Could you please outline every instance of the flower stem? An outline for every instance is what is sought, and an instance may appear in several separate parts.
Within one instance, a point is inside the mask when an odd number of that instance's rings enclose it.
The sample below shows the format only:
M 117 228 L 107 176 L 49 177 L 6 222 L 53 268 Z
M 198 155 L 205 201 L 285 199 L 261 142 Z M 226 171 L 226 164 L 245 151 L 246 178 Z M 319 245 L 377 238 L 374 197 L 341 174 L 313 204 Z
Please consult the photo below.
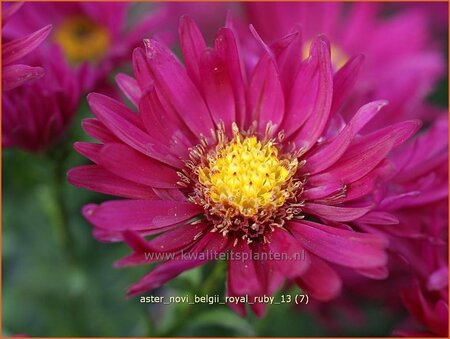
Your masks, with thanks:
M 223 279 L 226 267 L 225 265 L 226 265 L 224 261 L 218 261 L 215 265 L 215 266 L 213 270 L 203 285 L 202 291 L 203 295 L 209 294 L 213 294 L 217 288 L 217 287 Z
M 50 168 L 50 177 L 49 181 L 50 189 L 49 193 L 51 206 L 48 206 L 49 217 L 56 236 L 63 250 L 70 265 L 73 267 L 76 261 L 74 250 L 74 246 L 73 237 L 69 225 L 69 219 L 64 191 L 65 185 L 65 162 L 68 155 L 64 152 L 60 153 L 45 154 L 45 158 Z
M 200 290 L 202 295 L 209 295 L 214 294 L 217 290 L 217 286 L 221 285 L 226 269 L 226 263 L 222 261 L 217 262 Z M 182 311 L 174 325 L 168 330 L 163 333 L 158 334 L 161 337 L 168 337 L 175 336 L 180 330 L 184 328 L 187 323 L 193 318 L 201 307 L 197 305 L 185 305 Z

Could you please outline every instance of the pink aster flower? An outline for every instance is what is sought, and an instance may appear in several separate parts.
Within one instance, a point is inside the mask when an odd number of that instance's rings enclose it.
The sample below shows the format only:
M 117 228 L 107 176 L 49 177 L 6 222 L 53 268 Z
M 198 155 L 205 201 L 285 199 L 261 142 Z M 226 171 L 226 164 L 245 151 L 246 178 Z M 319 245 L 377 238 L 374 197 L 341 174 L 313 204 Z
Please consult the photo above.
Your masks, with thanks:
M 382 233 L 389 238 L 391 252 L 403 259 L 401 267 L 394 267 L 394 270 L 401 270 L 410 276 L 408 286 L 403 286 L 402 299 L 413 318 L 426 328 L 421 331 L 418 326 L 401 326 L 397 333 L 406 336 L 427 336 L 431 333 L 438 336 L 446 336 L 448 325 L 448 187 L 448 116 L 442 116 L 424 132 L 400 147 L 392 156 L 396 169 L 389 181 L 377 194 L 379 202 L 374 210 L 368 213 L 356 222 L 363 230 L 373 233 Z M 424 334 L 426 330 L 430 333 Z
M 2 87 L 3 91 L 11 90 L 29 81 L 40 78 L 44 75 L 44 70 L 40 67 L 33 67 L 22 64 L 15 64 L 21 59 L 39 46 L 45 39 L 51 31 L 51 25 L 48 25 L 30 34 L 14 39 L 7 39 L 4 35 L 2 29 Z M 2 28 L 10 20 L 11 16 L 19 10 L 22 4 L 20 3 L 13 3 L 8 6 L 2 4 L 3 13 L 2 14 Z
M 42 52 L 44 58 L 48 58 L 54 50 L 54 45 L 58 46 L 62 53 L 67 64 L 71 67 L 78 70 L 80 78 L 86 91 L 91 90 L 97 86 L 103 85 L 112 70 L 121 65 L 127 59 L 133 48 L 137 46 L 143 36 L 155 29 L 163 16 L 158 15 L 148 16 L 143 20 L 134 20 L 132 26 L 128 28 L 126 19 L 132 4 L 124 2 L 52 2 L 24 3 L 23 9 L 11 21 L 4 33 L 8 37 L 14 37 L 22 35 L 48 24 L 52 24 L 54 28 L 51 37 L 51 41 Z
M 65 132 L 71 120 L 75 113 L 81 98 L 81 86 L 72 70 L 68 68 L 58 50 L 52 52 L 52 59 L 42 60 L 42 65 L 45 69 L 46 73 L 44 77 L 38 81 L 25 84 L 20 87 L 2 94 L 2 147 L 16 147 L 31 152 L 39 152 L 58 142 Z
M 271 41 L 291 32 L 295 25 L 300 25 L 305 41 L 303 50 L 307 49 L 311 39 L 318 34 L 324 34 L 330 39 L 332 60 L 335 69 L 337 70 L 353 55 L 364 54 L 364 67 L 360 67 L 361 60 L 353 65 L 355 72 L 360 72 L 358 86 L 353 89 L 353 96 L 349 97 L 343 112 L 344 115 L 352 112 L 363 103 L 374 100 L 385 99 L 391 103 L 369 125 L 365 130 L 373 130 L 401 120 L 412 118 L 431 119 L 428 115 L 419 116 L 418 112 L 427 112 L 424 108 L 425 98 L 431 91 L 438 80 L 445 75 L 445 65 L 439 45 L 432 37 L 427 12 L 406 9 L 394 13 L 390 16 L 382 15 L 386 7 L 381 3 L 303 2 L 247 2 L 245 6 L 249 22 L 253 24 L 264 39 Z M 437 4 L 426 3 L 422 5 L 435 8 Z
M 365 134 L 359 132 L 387 103 L 378 100 L 362 106 L 346 124 L 338 114 L 331 115 L 332 107 L 340 104 L 347 92 L 342 84 L 353 80 L 352 60 L 333 76 L 329 42 L 322 35 L 312 41 L 309 56 L 303 61 L 297 56 L 301 54 L 300 34 L 296 32 L 274 42 L 250 69 L 242 69 L 245 51 L 238 49 L 232 29 L 222 27 L 217 34 L 213 48 L 207 48 L 199 30 L 191 19 L 183 17 L 180 27 L 180 41 L 185 67 L 167 47 L 155 40 L 145 40 L 145 48 L 136 48 L 133 54 L 134 77 L 119 75 L 116 82 L 135 106 L 136 112 L 116 100 L 95 93 L 88 96 L 88 102 L 96 118 L 83 121 L 85 131 L 101 143 L 76 143 L 75 149 L 95 163 L 71 169 L 67 179 L 74 185 L 127 199 L 84 206 L 83 214 L 94 227 L 93 234 L 99 241 L 126 241 L 134 252 L 116 263 L 117 267 L 150 263 L 148 252 L 171 255 L 129 289 L 128 295 L 136 295 L 156 288 L 185 271 L 212 260 L 208 253 L 238 254 L 242 260 L 228 260 L 227 294 L 231 296 L 273 294 L 286 279 L 295 283 L 313 298 L 326 301 L 338 295 L 342 281 L 333 266 L 344 266 L 364 276 L 377 277 L 386 264 L 385 239 L 381 236 L 354 231 L 351 224 L 373 209 L 372 196 L 377 180 L 389 174 L 391 167 L 386 157 L 413 134 L 420 125 L 418 121 L 405 121 Z M 268 259 L 271 253 L 283 253 L 298 259 L 298 253 L 304 253 L 304 260 Z M 250 307 L 260 316 L 264 311 L 264 304 L 256 303 Z M 245 313 L 245 304 L 229 305 L 241 314 Z

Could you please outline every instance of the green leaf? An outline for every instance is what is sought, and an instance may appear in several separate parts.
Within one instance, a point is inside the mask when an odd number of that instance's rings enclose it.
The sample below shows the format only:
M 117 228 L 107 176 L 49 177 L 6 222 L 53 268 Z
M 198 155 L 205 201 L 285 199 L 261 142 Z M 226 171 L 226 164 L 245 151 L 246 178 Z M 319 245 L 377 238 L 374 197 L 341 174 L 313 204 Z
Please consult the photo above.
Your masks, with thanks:
M 256 332 L 251 325 L 246 319 L 241 317 L 233 312 L 227 308 L 218 308 L 210 311 L 204 312 L 194 317 L 185 328 L 188 331 L 192 331 L 200 328 L 207 327 L 220 327 L 229 330 L 233 331 L 236 335 L 241 336 L 256 336 Z

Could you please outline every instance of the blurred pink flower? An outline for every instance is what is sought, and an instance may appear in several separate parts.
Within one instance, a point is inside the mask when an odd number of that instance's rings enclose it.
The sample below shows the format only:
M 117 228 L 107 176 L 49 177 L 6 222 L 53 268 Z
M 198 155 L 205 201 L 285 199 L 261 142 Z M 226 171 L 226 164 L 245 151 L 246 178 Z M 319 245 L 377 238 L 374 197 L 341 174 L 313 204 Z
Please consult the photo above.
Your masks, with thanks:
M 133 53 L 134 78 L 121 74 L 116 77 L 118 85 L 136 108 L 136 112 L 116 100 L 95 93 L 89 95 L 88 102 L 96 118 L 84 120 L 83 125 L 86 132 L 101 143 L 75 143 L 76 150 L 96 164 L 73 168 L 67 175 L 73 185 L 128 199 L 84 206 L 83 214 L 94 226 L 94 237 L 101 241 L 126 241 L 134 252 L 116 263 L 117 267 L 152 263 L 147 253 L 172 255 L 129 289 L 128 294 L 135 295 L 158 287 L 186 270 L 206 263 L 205 252 L 247 254 L 248 260 L 228 260 L 227 292 L 229 296 L 274 294 L 286 279 L 296 283 L 313 298 L 326 301 L 338 296 L 342 280 L 332 266 L 340 265 L 366 276 L 378 278 L 385 276 L 386 255 L 384 250 L 387 245 L 384 237 L 354 231 L 350 225 L 374 208 L 371 197 L 379 179 L 391 174 L 392 166 L 386 157 L 413 134 L 421 124 L 417 121 L 405 121 L 363 135 L 359 132 L 385 105 L 385 101 L 375 101 L 361 107 L 346 124 L 338 114 L 331 114 L 333 107 L 338 107 L 348 93 L 342 84 L 353 81 L 352 64 L 359 58 L 353 58 L 333 77 L 329 43 L 322 35 L 312 41 L 309 56 L 301 62 L 301 37 L 297 31 L 269 45 L 252 68 L 242 69 L 246 51 L 238 48 L 233 30 L 224 27 L 217 33 L 213 48 L 207 48 L 199 29 L 191 19 L 184 17 L 180 25 L 180 40 L 185 66 L 162 44 L 154 40 L 145 40 L 145 48 L 137 48 Z M 304 251 L 306 260 L 253 260 L 251 253 L 287 253 L 291 258 Z M 256 303 L 251 308 L 259 315 L 264 314 L 264 304 Z M 245 304 L 231 305 L 240 314 L 245 314 Z M 157 235 L 148 241 L 144 236 Z
M 133 48 L 137 46 L 143 38 L 154 32 L 163 17 L 158 12 L 152 13 L 148 12 L 144 18 L 134 18 L 131 27 L 127 22 L 128 15 L 132 4 L 123 2 L 30 2 L 24 4 L 21 11 L 12 19 L 4 31 L 5 36 L 12 38 L 26 34 L 44 25 L 52 24 L 54 29 L 51 38 L 52 43 L 47 44 L 41 52 L 43 58 L 49 58 L 54 50 L 54 44 L 60 49 L 68 66 L 72 67 L 82 74 L 79 75 L 82 82 L 84 91 L 89 91 L 104 85 L 112 70 L 121 65 L 128 60 Z
M 40 67 L 35 67 L 15 63 L 38 47 L 47 37 L 51 30 L 51 25 L 48 25 L 30 34 L 14 39 L 6 39 L 2 31 L 2 90 L 7 91 L 15 88 L 29 81 L 40 78 L 44 75 L 44 70 Z M 14 3 L 7 5 L 3 2 L 2 7 L 2 28 L 10 20 L 11 16 L 17 12 L 23 4 L 21 3 Z
M 270 41 L 290 32 L 298 25 L 307 42 L 319 34 L 324 34 L 330 38 L 332 59 L 336 71 L 352 56 L 359 54 L 364 54 L 364 66 L 360 68 L 362 60 L 354 64 L 354 72 L 359 72 L 358 85 L 352 91 L 353 95 L 347 101 L 342 111 L 346 119 L 350 118 L 347 114 L 352 112 L 363 103 L 375 100 L 384 99 L 389 101 L 389 105 L 364 130 L 373 130 L 392 123 L 412 118 L 420 118 L 424 120 L 430 120 L 435 117 L 423 114 L 431 111 L 425 109 L 425 98 L 433 89 L 437 81 L 446 74 L 444 59 L 441 55 L 441 48 L 429 29 L 427 13 L 413 9 L 409 10 L 409 4 L 401 11 L 396 12 L 389 16 L 382 15 L 386 7 L 383 3 L 301 2 L 249 2 L 244 4 L 249 23 L 253 24 L 264 40 Z M 427 3 L 422 6 L 433 7 L 437 4 Z
M 42 59 L 42 65 L 46 73 L 44 77 L 38 81 L 25 84 L 20 87 L 2 94 L 2 147 L 15 147 L 32 152 L 39 152 L 56 143 L 62 137 L 75 113 L 81 98 L 81 85 L 74 73 L 65 63 L 58 50 L 54 50 L 51 59 Z
M 448 321 L 448 182 L 448 117 L 443 114 L 428 129 L 400 147 L 393 155 L 392 159 L 396 169 L 389 181 L 377 193 L 379 202 L 376 208 L 356 222 L 365 231 L 376 234 L 383 234 L 389 239 L 391 252 L 404 260 L 392 270 L 405 270 L 409 280 L 408 286 L 403 285 L 402 300 L 414 319 L 426 327 L 422 332 L 410 325 L 400 326 L 396 334 L 407 336 L 429 336 L 423 331 L 427 331 L 437 336 L 447 335 Z

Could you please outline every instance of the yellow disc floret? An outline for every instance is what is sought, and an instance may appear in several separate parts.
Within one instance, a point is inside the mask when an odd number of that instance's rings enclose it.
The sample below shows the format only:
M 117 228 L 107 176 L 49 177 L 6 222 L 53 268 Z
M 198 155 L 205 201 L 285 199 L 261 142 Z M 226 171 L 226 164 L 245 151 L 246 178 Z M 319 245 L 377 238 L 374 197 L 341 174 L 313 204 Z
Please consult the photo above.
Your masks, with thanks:
M 208 157 L 208 166 L 200 167 L 198 171 L 198 180 L 207 190 L 207 194 L 212 202 L 232 209 L 239 212 L 242 216 L 249 217 L 257 214 L 263 210 L 270 212 L 282 206 L 291 194 L 290 190 L 286 189 L 291 179 L 297 171 L 298 162 L 297 158 L 290 160 L 280 158 L 279 151 L 272 141 L 263 143 L 254 136 L 247 137 L 237 134 L 230 142 Z
M 55 31 L 54 35 L 54 39 L 61 47 L 65 56 L 71 63 L 76 64 L 86 61 L 94 62 L 101 58 L 106 52 L 110 45 L 110 36 L 107 29 L 97 24 L 88 18 L 83 16 L 76 16 L 68 19 L 60 24 Z

